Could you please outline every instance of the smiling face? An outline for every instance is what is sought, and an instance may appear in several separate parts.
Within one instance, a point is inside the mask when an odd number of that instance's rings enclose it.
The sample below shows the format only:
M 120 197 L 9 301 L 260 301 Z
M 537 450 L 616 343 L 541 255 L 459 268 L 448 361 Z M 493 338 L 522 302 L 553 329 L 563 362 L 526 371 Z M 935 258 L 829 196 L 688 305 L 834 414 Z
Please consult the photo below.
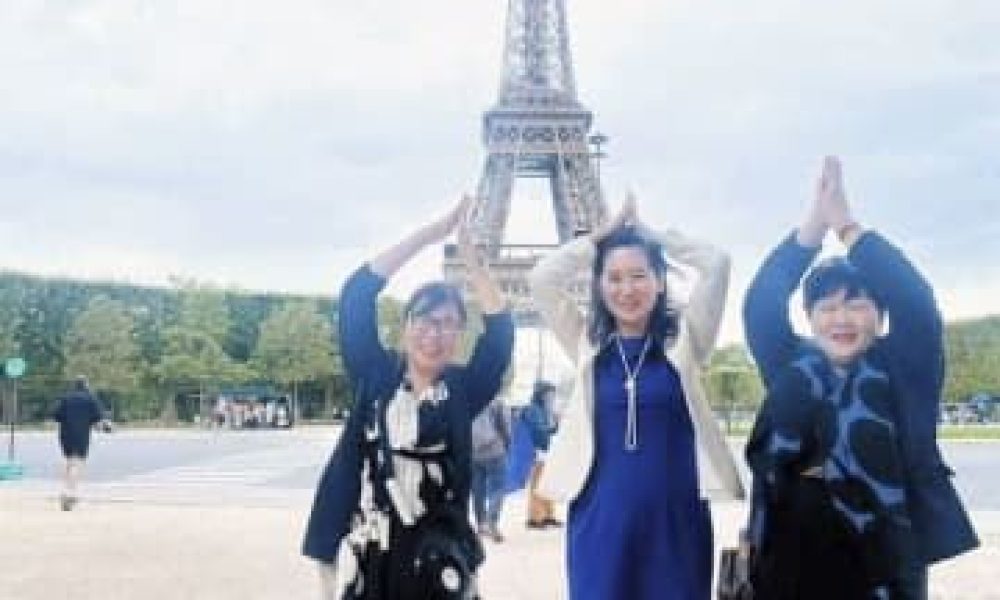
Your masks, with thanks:
M 458 345 L 458 340 L 464 329 L 464 318 L 458 307 L 454 303 L 448 302 L 439 305 L 433 309 L 421 314 L 408 317 L 404 329 L 402 339 L 403 349 L 407 359 L 409 369 L 422 374 L 430 379 L 436 379 L 446 365 L 454 359 Z
M 880 311 L 875 303 L 864 291 L 848 296 L 848 291 L 842 288 L 815 301 L 808 314 L 810 324 L 815 341 L 819 347 L 833 364 L 839 366 L 847 365 L 866 351 L 880 333 L 882 324 Z
M 616 330 L 625 335 L 640 335 L 645 333 L 652 311 L 656 305 L 657 297 L 664 289 L 664 285 L 651 266 L 646 252 L 641 246 L 619 246 L 609 250 L 605 258 L 599 281 L 600 296 L 604 304 L 615 320 Z

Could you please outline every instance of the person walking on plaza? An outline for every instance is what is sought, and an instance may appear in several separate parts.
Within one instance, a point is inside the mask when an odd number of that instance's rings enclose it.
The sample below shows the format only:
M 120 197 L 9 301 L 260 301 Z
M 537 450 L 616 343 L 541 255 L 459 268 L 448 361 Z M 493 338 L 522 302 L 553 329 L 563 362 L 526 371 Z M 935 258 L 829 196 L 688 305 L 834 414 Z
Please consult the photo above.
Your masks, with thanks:
M 535 303 L 569 357 L 577 363 L 573 394 L 561 414 L 559 433 L 553 439 L 539 487 L 543 494 L 556 499 L 569 499 L 566 557 L 570 600 L 606 600 L 613 597 L 634 600 L 704 600 L 709 598 L 712 575 L 712 536 L 709 506 L 700 489 L 696 448 L 700 445 L 728 493 L 740 498 L 744 491 L 735 463 L 705 395 L 701 380 L 702 368 L 714 346 L 728 286 L 729 259 L 722 251 L 672 230 L 654 234 L 637 220 L 634 199 L 629 198 L 618 215 L 595 231 L 569 242 L 541 260 L 530 275 Z M 667 261 L 692 271 L 697 279 L 684 306 L 667 293 Z M 585 317 L 571 288 L 584 268 L 592 273 L 590 316 Z
M 470 240 L 465 218 L 470 202 L 467 198 L 443 217 L 421 228 L 352 273 L 340 293 L 337 318 L 341 356 L 353 390 L 355 404 L 318 485 L 303 542 L 303 554 L 319 561 L 325 599 L 474 598 L 474 570 L 483 556 L 468 518 L 471 472 L 471 422 L 499 392 L 513 350 L 514 325 L 504 299 Z M 440 281 L 418 287 L 404 307 L 399 351 L 382 346 L 378 329 L 378 295 L 395 272 L 422 248 L 440 241 L 457 229 L 458 247 L 483 320 L 483 329 L 465 366 L 453 364 L 466 323 L 466 308 L 458 289 Z M 464 556 L 417 554 L 427 547 L 449 552 L 459 546 Z M 441 546 L 443 535 L 450 543 Z
M 498 543 L 505 541 L 498 525 L 505 495 L 505 480 L 508 452 L 510 447 L 512 423 L 509 409 L 501 400 L 497 399 L 476 417 L 472 424 L 472 473 L 471 490 L 475 517 L 479 534 Z
M 90 390 L 86 378 L 79 375 L 75 380 L 71 390 L 60 398 L 51 418 L 58 422 L 58 436 L 61 449 L 65 461 L 63 473 L 63 490 L 59 497 L 62 510 L 69 511 L 79 502 L 78 488 L 89 452 L 91 429 L 104 418 L 99 404 Z
M 746 447 L 746 459 L 753 473 L 753 499 L 746 537 L 755 557 L 753 578 L 758 597 L 773 599 L 927 599 L 927 565 L 972 549 L 979 544 L 937 446 L 936 429 L 944 369 L 943 324 L 930 286 L 900 250 L 878 233 L 858 224 L 845 197 L 839 159 L 826 158 L 813 201 L 801 226 L 778 245 L 761 265 L 744 298 L 744 322 L 747 340 L 768 392 Z M 812 338 L 798 337 L 788 319 L 788 302 L 821 247 L 827 231 L 834 231 L 848 253 L 823 260 L 810 270 L 801 285 Z
M 562 522 L 555 518 L 554 502 L 542 494 L 538 488 L 551 440 L 557 429 L 554 407 L 555 386 L 546 381 L 537 381 L 534 386 L 531 400 L 521 413 L 521 417 L 530 434 L 534 451 L 534 457 L 528 483 L 528 517 L 525 525 L 530 529 L 540 529 L 562 526 Z

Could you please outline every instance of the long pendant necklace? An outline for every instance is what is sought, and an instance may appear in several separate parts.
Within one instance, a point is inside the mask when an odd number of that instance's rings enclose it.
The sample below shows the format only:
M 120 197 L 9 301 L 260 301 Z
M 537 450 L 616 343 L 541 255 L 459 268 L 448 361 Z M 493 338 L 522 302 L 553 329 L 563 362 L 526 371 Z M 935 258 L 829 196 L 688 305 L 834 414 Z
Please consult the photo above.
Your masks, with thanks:
M 637 408 L 636 402 L 637 392 L 637 377 L 645 359 L 650 346 L 650 337 L 645 337 L 644 345 L 634 368 L 630 367 L 621 343 L 621 336 L 615 335 L 616 344 L 626 375 L 624 385 L 627 396 L 627 417 L 625 443 L 625 449 L 630 452 L 635 451 L 638 445 Z

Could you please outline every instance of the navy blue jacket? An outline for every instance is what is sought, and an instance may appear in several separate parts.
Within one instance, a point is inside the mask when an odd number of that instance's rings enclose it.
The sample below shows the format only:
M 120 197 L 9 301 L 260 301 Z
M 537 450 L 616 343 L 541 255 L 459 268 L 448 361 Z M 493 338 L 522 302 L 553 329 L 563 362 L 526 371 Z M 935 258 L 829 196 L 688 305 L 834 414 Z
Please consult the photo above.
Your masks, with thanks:
M 355 402 L 340 438 L 325 468 L 317 488 L 303 543 L 303 555 L 329 562 L 335 558 L 341 539 L 348 531 L 351 517 L 360 499 L 362 460 L 362 436 L 367 414 L 377 399 L 382 410 L 394 395 L 403 378 L 404 362 L 400 355 L 383 347 L 378 338 L 377 297 L 386 282 L 366 265 L 355 272 L 344 285 L 339 300 L 338 329 L 343 362 L 354 389 Z M 468 511 L 471 467 L 471 422 L 499 392 L 512 352 L 515 326 L 509 312 L 484 315 L 484 331 L 478 339 L 466 366 L 451 365 L 444 370 L 442 377 L 448 389 L 448 449 L 455 471 L 454 502 L 464 515 Z
M 59 435 L 64 444 L 70 447 L 85 449 L 89 443 L 91 428 L 103 418 L 102 410 L 93 395 L 88 390 L 73 390 L 60 398 L 57 406 L 52 414 L 52 418 L 59 423 Z
M 976 547 L 978 540 L 950 479 L 953 473 L 944 463 L 937 443 L 936 432 L 944 372 L 943 323 L 930 286 L 900 251 L 876 232 L 864 233 L 851 247 L 848 258 L 865 276 L 866 282 L 883 303 L 889 322 L 889 332 L 877 339 L 870 350 L 886 365 L 895 391 L 897 424 L 906 477 L 908 506 L 917 542 L 919 557 L 927 564 L 951 557 Z M 788 317 L 788 301 L 819 250 L 798 245 L 793 233 L 774 250 L 759 269 L 746 294 L 743 310 L 746 339 L 766 385 L 770 388 L 783 367 L 798 355 L 804 341 L 795 334 Z

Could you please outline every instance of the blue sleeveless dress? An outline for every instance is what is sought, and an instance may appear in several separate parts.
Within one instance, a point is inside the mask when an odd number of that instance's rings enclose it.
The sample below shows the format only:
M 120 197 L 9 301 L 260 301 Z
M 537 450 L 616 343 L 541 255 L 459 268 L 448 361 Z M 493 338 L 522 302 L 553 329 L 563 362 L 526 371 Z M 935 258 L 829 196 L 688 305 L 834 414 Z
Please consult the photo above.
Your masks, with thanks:
M 595 458 L 585 488 L 569 507 L 567 553 L 570 600 L 708 600 L 712 576 L 712 535 L 709 508 L 699 495 L 694 430 L 678 375 L 659 348 L 651 347 L 637 378 L 637 448 L 626 449 L 627 407 L 626 372 L 614 340 L 599 353 L 594 370 L 595 400 Z M 622 345 L 628 364 L 634 369 L 645 342 L 640 338 L 623 338 Z

